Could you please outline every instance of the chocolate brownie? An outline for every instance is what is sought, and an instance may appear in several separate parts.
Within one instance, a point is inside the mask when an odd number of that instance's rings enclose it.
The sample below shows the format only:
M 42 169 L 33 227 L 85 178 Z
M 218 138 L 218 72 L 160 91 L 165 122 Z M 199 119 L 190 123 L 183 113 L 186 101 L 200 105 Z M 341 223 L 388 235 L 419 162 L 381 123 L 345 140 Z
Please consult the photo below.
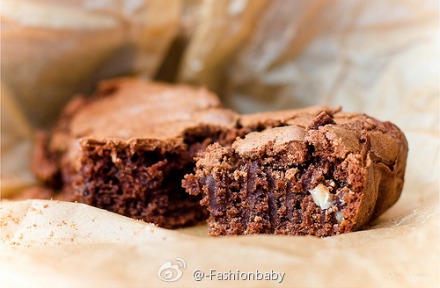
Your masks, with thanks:
M 50 136 L 39 133 L 33 167 L 35 172 L 46 185 L 62 191 L 62 198 L 82 202 L 131 217 L 155 223 L 161 227 L 174 228 L 193 224 L 207 218 L 207 210 L 199 205 L 200 197 L 188 195 L 180 185 L 184 175 L 193 171 L 195 154 L 211 143 L 231 144 L 235 137 L 236 125 L 238 117 L 234 112 L 221 108 L 218 98 L 204 89 L 196 89 L 185 86 L 150 83 L 137 79 L 114 79 L 101 83 L 92 99 L 76 98 L 68 104 L 59 122 Z
M 190 195 L 204 195 L 201 204 L 208 208 L 210 215 L 208 219 L 209 233 L 214 236 L 265 233 L 279 234 L 328 236 L 358 230 L 370 221 L 378 217 L 398 200 L 403 186 L 408 146 L 404 135 L 396 126 L 389 122 L 382 122 L 362 114 L 343 113 L 338 109 L 314 107 L 309 109 L 257 114 L 241 117 L 239 125 L 253 131 L 229 146 L 222 146 L 214 143 L 198 156 L 195 173 L 186 175 L 182 184 Z

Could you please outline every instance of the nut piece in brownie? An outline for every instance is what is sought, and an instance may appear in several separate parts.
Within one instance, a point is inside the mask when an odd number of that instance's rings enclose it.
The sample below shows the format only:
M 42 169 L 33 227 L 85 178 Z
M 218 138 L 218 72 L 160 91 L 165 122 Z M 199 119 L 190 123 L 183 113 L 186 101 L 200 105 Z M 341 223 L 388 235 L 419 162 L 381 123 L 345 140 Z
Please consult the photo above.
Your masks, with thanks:
M 182 184 L 190 195 L 204 195 L 201 204 L 207 207 L 210 213 L 208 220 L 210 234 L 214 236 L 262 233 L 327 236 L 358 230 L 367 223 L 380 215 L 397 201 L 402 190 L 408 147 L 403 133 L 394 125 L 388 122 L 381 122 L 365 115 L 344 113 L 334 109 L 314 107 L 306 110 L 290 111 L 243 116 L 240 125 L 263 131 L 248 133 L 244 139 L 238 139 L 230 146 L 225 147 L 215 144 L 208 146 L 205 152 L 200 154 L 194 174 L 186 175 Z
M 40 133 L 34 161 L 34 171 L 46 185 L 62 191 L 62 198 L 82 202 L 131 217 L 155 223 L 160 226 L 170 228 L 190 225 L 205 219 L 207 215 L 206 209 L 199 206 L 200 197 L 188 195 L 181 186 L 182 177 L 193 170 L 195 164 L 194 157 L 197 151 L 205 149 L 208 144 L 215 142 L 230 144 L 235 138 L 236 114 L 220 107 L 218 98 L 204 89 L 197 89 L 184 86 L 150 83 L 137 79 L 117 79 L 101 83 L 95 96 L 89 100 L 78 98 L 71 101 L 67 106 L 57 126 L 50 137 Z

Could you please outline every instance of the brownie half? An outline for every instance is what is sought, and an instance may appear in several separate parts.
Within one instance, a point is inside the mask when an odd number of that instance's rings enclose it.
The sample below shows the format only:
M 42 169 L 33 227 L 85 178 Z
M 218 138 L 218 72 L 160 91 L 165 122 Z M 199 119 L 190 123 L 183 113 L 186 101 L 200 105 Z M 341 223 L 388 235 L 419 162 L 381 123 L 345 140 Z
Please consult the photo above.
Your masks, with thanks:
M 209 209 L 209 232 L 211 236 L 266 233 L 275 234 L 327 236 L 358 230 L 383 213 L 397 201 L 402 191 L 408 147 L 404 134 L 391 122 L 382 122 L 362 114 L 343 113 L 338 109 L 314 107 L 308 109 L 265 113 L 243 116 L 238 124 L 250 131 L 243 139 L 237 139 L 231 146 L 211 145 L 198 157 L 195 173 L 186 175 L 183 184 L 189 194 L 203 197 L 201 204 Z
M 125 78 L 101 82 L 94 96 L 89 99 L 76 98 L 68 104 L 59 122 L 50 135 L 40 133 L 37 138 L 37 147 L 33 163 L 33 168 L 36 174 L 46 185 L 61 192 L 61 199 L 78 201 L 134 218 L 144 220 L 169 229 L 194 224 L 207 218 L 207 210 L 199 205 L 200 197 L 187 194 L 180 185 L 184 175 L 193 171 L 195 163 L 194 157 L 198 151 L 203 150 L 211 143 L 231 144 L 235 138 L 237 115 L 233 112 L 222 108 L 218 98 L 204 89 L 197 89 L 186 86 L 146 82 L 142 80 Z

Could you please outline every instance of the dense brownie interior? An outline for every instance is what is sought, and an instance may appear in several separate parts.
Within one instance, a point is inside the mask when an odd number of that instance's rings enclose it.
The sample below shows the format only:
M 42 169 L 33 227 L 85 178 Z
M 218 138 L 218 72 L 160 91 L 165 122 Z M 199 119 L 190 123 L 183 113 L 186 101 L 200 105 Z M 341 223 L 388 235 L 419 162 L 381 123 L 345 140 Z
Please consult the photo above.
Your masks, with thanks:
M 335 144 L 332 134 L 326 133 L 321 127 L 328 125 L 336 126 L 331 116 L 322 112 L 306 128 L 293 125 L 265 130 L 261 133 L 249 133 L 247 141 L 237 141 L 232 146 L 224 147 L 215 144 L 208 147 L 205 153 L 198 159 L 196 173 L 186 176 L 183 185 L 191 195 L 203 195 L 202 205 L 207 207 L 210 213 L 208 221 L 210 234 L 215 236 L 262 233 L 327 236 L 357 230 L 373 217 L 375 201 L 371 200 L 378 189 L 379 182 L 372 181 L 371 164 L 368 142 L 361 135 L 357 140 L 361 149 L 350 149 L 351 142 Z M 343 129 L 353 129 L 360 132 L 369 127 L 354 127 L 352 123 L 338 125 Z M 370 129 L 380 129 L 375 126 Z
M 152 142 L 140 143 L 112 142 L 100 143 L 96 141 L 86 141 L 82 144 L 83 148 L 80 168 L 74 184 L 76 199 L 85 203 L 137 219 L 142 219 L 166 228 L 173 228 L 192 225 L 207 218 L 206 208 L 200 206 L 199 202 L 201 197 L 188 195 L 180 185 L 184 175 L 190 173 L 194 170 L 195 163 L 193 158 L 198 151 L 205 149 L 207 145 L 216 142 L 230 144 L 235 137 L 233 131 L 228 131 L 217 127 L 201 126 L 187 131 L 184 136 L 184 144 L 179 142 L 166 144 Z

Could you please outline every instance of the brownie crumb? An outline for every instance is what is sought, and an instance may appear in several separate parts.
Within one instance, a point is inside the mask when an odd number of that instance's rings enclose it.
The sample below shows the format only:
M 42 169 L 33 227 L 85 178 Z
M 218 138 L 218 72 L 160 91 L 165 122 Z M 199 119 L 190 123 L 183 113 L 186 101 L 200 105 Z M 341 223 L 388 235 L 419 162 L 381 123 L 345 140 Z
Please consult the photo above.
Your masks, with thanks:
M 315 130 L 319 128 L 320 126 L 324 126 L 330 124 L 335 124 L 334 120 L 333 120 L 332 116 L 323 111 L 317 116 L 309 126 L 308 129 L 310 130 L 315 129 Z

